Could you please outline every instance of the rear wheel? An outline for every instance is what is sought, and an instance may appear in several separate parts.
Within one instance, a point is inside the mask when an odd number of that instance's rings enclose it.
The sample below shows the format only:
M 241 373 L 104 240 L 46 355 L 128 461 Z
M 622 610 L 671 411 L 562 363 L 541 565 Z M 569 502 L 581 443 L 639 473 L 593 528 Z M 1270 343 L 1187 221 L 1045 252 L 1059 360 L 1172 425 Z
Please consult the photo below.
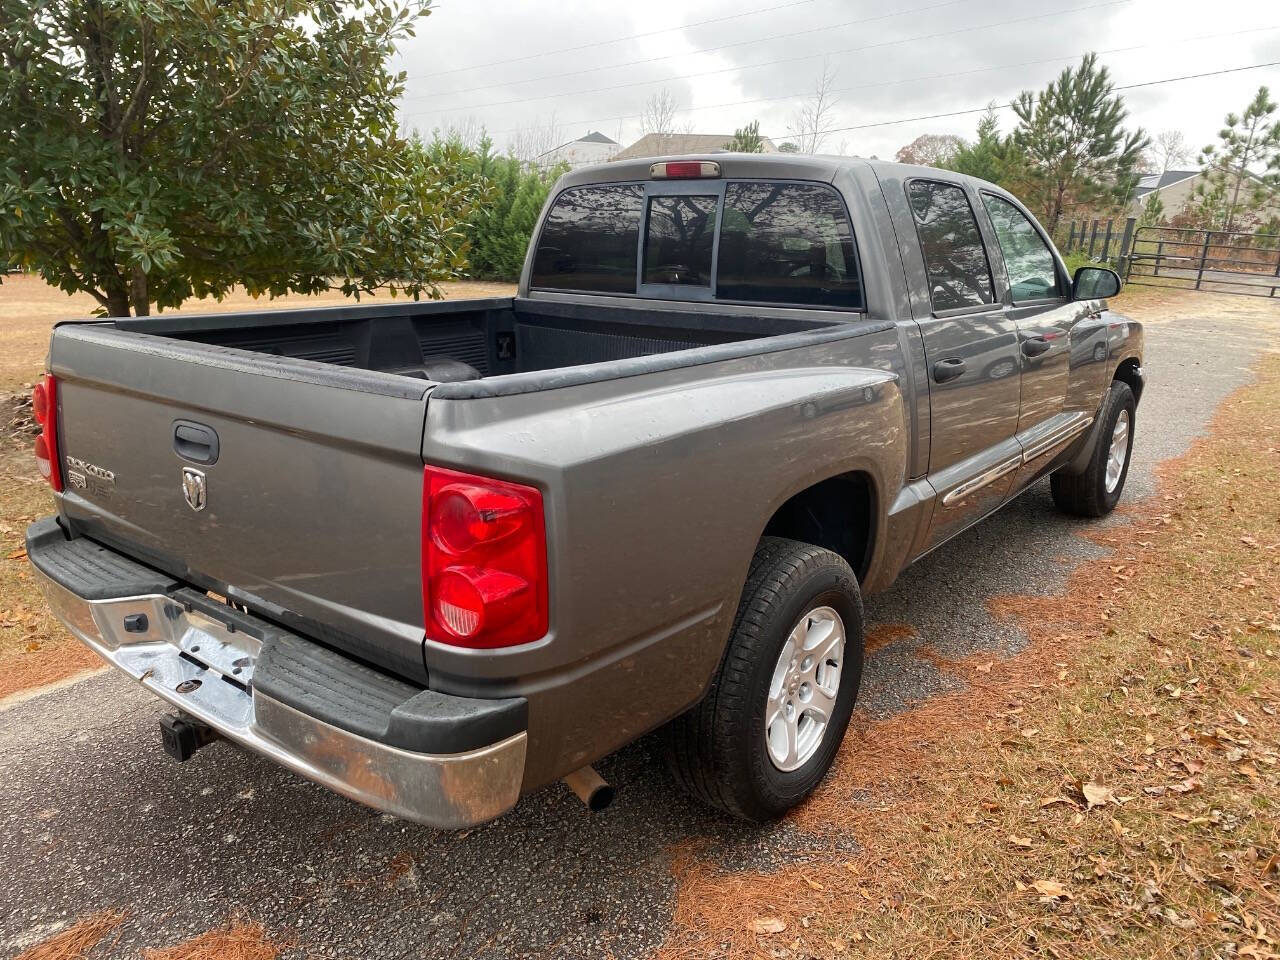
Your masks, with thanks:
M 1121 381 L 1114 381 L 1101 416 L 1102 422 L 1088 466 L 1082 473 L 1074 475 L 1059 471 L 1051 476 L 1051 492 L 1056 505 L 1064 511 L 1085 517 L 1101 517 L 1111 512 L 1119 501 L 1129 469 L 1134 431 L 1136 402 L 1130 387 Z
M 692 795 L 737 817 L 758 822 L 776 818 L 808 796 L 829 770 L 845 733 L 860 683 L 863 648 L 862 604 L 856 578 L 844 559 L 831 551 L 795 541 L 765 537 L 755 553 L 726 654 L 704 700 L 668 726 L 666 736 L 668 763 L 676 780 Z

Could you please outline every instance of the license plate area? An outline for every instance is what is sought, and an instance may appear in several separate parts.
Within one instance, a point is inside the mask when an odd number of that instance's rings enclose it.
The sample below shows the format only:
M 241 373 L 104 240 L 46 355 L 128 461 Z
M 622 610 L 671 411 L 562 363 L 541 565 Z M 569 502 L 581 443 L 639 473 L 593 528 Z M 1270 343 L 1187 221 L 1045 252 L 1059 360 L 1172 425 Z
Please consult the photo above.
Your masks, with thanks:
M 261 651 L 261 641 L 242 630 L 217 620 L 194 608 L 183 609 L 173 621 L 169 640 L 184 656 L 217 673 L 233 683 L 247 688 L 252 679 L 257 659 Z

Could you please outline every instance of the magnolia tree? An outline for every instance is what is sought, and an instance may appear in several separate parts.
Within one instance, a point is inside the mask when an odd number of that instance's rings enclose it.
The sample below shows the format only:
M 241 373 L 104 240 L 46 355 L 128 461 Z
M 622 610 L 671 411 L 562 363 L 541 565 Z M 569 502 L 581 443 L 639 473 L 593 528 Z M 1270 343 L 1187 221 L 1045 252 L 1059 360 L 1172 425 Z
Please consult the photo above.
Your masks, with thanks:
M 192 297 L 220 297 L 239 284 L 255 295 L 339 289 L 352 296 L 384 287 L 416 297 L 437 294 L 436 283 L 460 275 L 467 247 L 460 224 L 478 188 L 474 179 L 443 174 L 454 158 L 405 149 L 397 134 L 395 103 L 404 81 L 385 66 L 396 45 L 428 11 L 428 0 L 349 0 L 343 3 L 284 0 L 0 0 L 0 254 L 20 262 L 68 292 L 87 291 L 109 315 L 148 314 L 153 306 L 173 307 Z

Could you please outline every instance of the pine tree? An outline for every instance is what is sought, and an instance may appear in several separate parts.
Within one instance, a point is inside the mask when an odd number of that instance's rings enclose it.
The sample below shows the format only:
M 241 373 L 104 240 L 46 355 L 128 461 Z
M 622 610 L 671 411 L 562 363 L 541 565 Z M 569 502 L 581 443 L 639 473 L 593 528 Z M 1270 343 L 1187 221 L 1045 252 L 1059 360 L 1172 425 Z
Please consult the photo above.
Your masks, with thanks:
M 976 140 L 971 144 L 967 143 L 957 151 L 945 165 L 948 169 L 1002 185 L 1007 176 L 1008 162 L 1011 146 L 1000 133 L 996 105 L 992 103 L 978 123 Z
M 1086 54 L 1077 68 L 1067 68 L 1038 95 L 1024 90 L 1012 105 L 1019 122 L 1012 139 L 1026 154 L 1033 190 L 1031 199 L 1039 206 L 1044 223 L 1052 234 L 1069 204 L 1119 203 L 1130 194 L 1137 177 L 1135 167 L 1149 141 L 1141 127 L 1129 132 L 1122 125 L 1127 116 L 1122 97 L 1116 94 L 1108 69 L 1098 64 L 1096 53 Z
M 764 153 L 764 143 L 759 131 L 759 120 L 754 120 L 744 127 L 735 130 L 733 137 L 723 145 L 725 149 L 732 152 L 751 153 Z
M 1139 226 L 1154 226 L 1161 223 L 1164 219 L 1165 209 L 1158 190 L 1153 189 L 1148 195 L 1143 204 L 1139 221 Z
M 1254 225 L 1263 218 L 1265 209 L 1280 196 L 1280 121 L 1271 121 L 1278 105 L 1270 97 L 1268 88 L 1262 85 L 1242 115 L 1229 113 L 1219 134 L 1219 143 L 1206 146 L 1200 156 L 1202 174 L 1188 206 L 1188 213 L 1206 228 L 1227 231 Z

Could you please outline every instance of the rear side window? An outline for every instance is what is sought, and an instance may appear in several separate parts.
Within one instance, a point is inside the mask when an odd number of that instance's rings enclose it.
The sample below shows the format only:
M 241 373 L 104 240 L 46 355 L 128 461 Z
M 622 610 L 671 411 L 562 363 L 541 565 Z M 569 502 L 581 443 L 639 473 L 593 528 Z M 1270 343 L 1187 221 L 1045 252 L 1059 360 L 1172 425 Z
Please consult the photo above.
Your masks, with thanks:
M 718 195 L 670 195 L 650 197 L 646 232 L 644 269 L 644 283 L 701 286 L 710 286 Z
M 1061 296 L 1053 255 L 1038 231 L 1019 209 L 1004 199 L 985 193 L 981 196 L 993 224 L 1005 263 L 1014 303 Z
M 557 199 L 546 217 L 535 254 L 531 282 L 535 287 L 616 293 L 635 293 L 638 242 L 643 199 L 643 186 L 632 184 L 574 188 L 564 191 Z
M 933 310 L 941 311 L 993 303 L 990 268 L 975 216 L 963 189 L 959 185 L 914 179 L 906 187 L 928 274 Z
M 843 202 L 832 189 L 819 185 L 766 183 L 729 183 L 726 188 L 717 271 L 717 298 L 722 299 L 862 309 L 863 298 L 852 231 Z

